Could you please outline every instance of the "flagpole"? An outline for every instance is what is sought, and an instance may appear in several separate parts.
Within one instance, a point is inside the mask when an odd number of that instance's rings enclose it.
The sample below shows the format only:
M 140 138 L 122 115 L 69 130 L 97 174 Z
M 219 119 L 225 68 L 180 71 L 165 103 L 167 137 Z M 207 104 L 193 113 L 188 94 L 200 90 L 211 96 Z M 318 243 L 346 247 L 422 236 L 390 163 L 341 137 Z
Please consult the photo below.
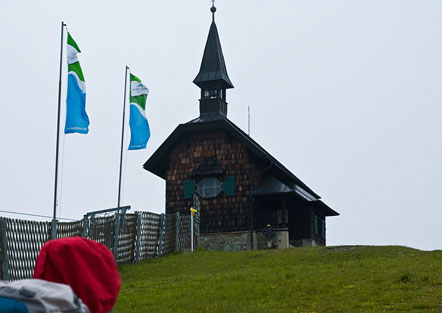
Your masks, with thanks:
M 122 129 L 121 144 L 120 159 L 119 178 L 118 199 L 118 209 L 120 206 L 121 196 L 121 192 L 122 172 L 123 152 L 124 148 L 124 139 L 125 119 L 125 112 L 127 93 L 127 79 L 129 68 L 130 67 L 126 66 L 125 71 L 125 84 L 124 93 L 123 108 Z
M 58 102 L 58 106 L 57 125 L 56 148 L 55 174 L 54 198 L 53 217 L 53 226 L 56 221 L 57 200 L 58 182 L 58 174 L 59 152 L 59 148 L 60 126 L 61 97 L 62 77 L 62 68 L 63 48 L 64 32 L 64 28 L 66 25 L 62 20 L 61 25 L 61 34 L 60 57 L 59 79 Z

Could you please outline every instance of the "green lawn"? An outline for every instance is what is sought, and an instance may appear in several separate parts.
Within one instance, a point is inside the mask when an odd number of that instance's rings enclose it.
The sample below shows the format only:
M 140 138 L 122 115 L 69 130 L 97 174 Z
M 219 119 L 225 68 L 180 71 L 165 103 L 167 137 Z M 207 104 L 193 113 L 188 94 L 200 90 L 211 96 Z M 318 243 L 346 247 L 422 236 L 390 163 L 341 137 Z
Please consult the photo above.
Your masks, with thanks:
M 358 247 L 333 247 L 297 248 L 284 250 L 229 252 L 199 251 L 192 253 L 170 255 L 162 258 L 145 261 L 139 264 L 120 267 L 122 287 L 115 309 L 116 312 L 258 312 L 404 312 L 442 312 L 442 251 L 426 252 L 398 246 L 375 247 L 356 246 Z

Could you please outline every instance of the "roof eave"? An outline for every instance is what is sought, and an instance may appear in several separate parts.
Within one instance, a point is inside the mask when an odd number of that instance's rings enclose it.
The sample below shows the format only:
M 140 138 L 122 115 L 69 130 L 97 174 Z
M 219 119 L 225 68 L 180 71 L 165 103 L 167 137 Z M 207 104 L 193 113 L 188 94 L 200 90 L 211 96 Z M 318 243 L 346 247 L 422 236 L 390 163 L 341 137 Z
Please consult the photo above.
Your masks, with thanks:
M 319 200 L 314 202 L 317 204 L 316 209 L 320 211 L 324 214 L 324 216 L 332 217 L 330 216 L 339 216 L 340 214 L 331 208 L 326 204 L 323 201 Z

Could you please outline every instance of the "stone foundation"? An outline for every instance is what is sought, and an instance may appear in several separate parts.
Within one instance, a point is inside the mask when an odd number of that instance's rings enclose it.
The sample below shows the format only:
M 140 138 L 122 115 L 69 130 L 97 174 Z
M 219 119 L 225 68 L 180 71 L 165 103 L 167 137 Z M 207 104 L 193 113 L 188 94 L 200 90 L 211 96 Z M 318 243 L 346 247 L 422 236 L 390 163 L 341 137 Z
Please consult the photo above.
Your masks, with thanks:
M 285 249 L 289 248 L 289 235 L 288 231 L 284 230 L 277 230 L 272 238 L 267 238 L 263 233 L 259 232 L 253 232 L 253 245 L 255 250 L 276 249 Z
M 198 247 L 205 249 L 211 250 L 232 251 L 251 250 L 251 233 L 247 230 L 242 232 L 234 232 L 218 233 L 200 234 L 198 241 Z M 252 232 L 253 240 L 253 249 L 257 250 L 274 249 L 286 249 L 290 247 L 289 242 L 289 234 L 287 230 L 277 230 L 272 238 L 268 238 L 261 232 Z
M 232 251 L 251 250 L 251 237 L 249 231 L 244 231 L 242 232 L 236 232 L 216 233 L 200 234 L 198 242 L 198 246 L 204 249 L 215 250 L 228 251 Z

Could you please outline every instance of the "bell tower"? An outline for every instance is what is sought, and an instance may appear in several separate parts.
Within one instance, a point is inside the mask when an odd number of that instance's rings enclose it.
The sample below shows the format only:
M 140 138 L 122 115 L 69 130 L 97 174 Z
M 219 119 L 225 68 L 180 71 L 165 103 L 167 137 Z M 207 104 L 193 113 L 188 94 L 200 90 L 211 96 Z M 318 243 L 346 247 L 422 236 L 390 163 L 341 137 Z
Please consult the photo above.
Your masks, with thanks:
M 200 118 L 209 117 L 227 117 L 227 111 L 226 90 L 234 87 L 229 78 L 227 72 L 216 24 L 215 23 L 215 16 L 216 8 L 213 3 L 211 8 L 212 16 L 212 20 L 204 52 L 200 70 L 193 82 L 201 89 L 200 108 Z

